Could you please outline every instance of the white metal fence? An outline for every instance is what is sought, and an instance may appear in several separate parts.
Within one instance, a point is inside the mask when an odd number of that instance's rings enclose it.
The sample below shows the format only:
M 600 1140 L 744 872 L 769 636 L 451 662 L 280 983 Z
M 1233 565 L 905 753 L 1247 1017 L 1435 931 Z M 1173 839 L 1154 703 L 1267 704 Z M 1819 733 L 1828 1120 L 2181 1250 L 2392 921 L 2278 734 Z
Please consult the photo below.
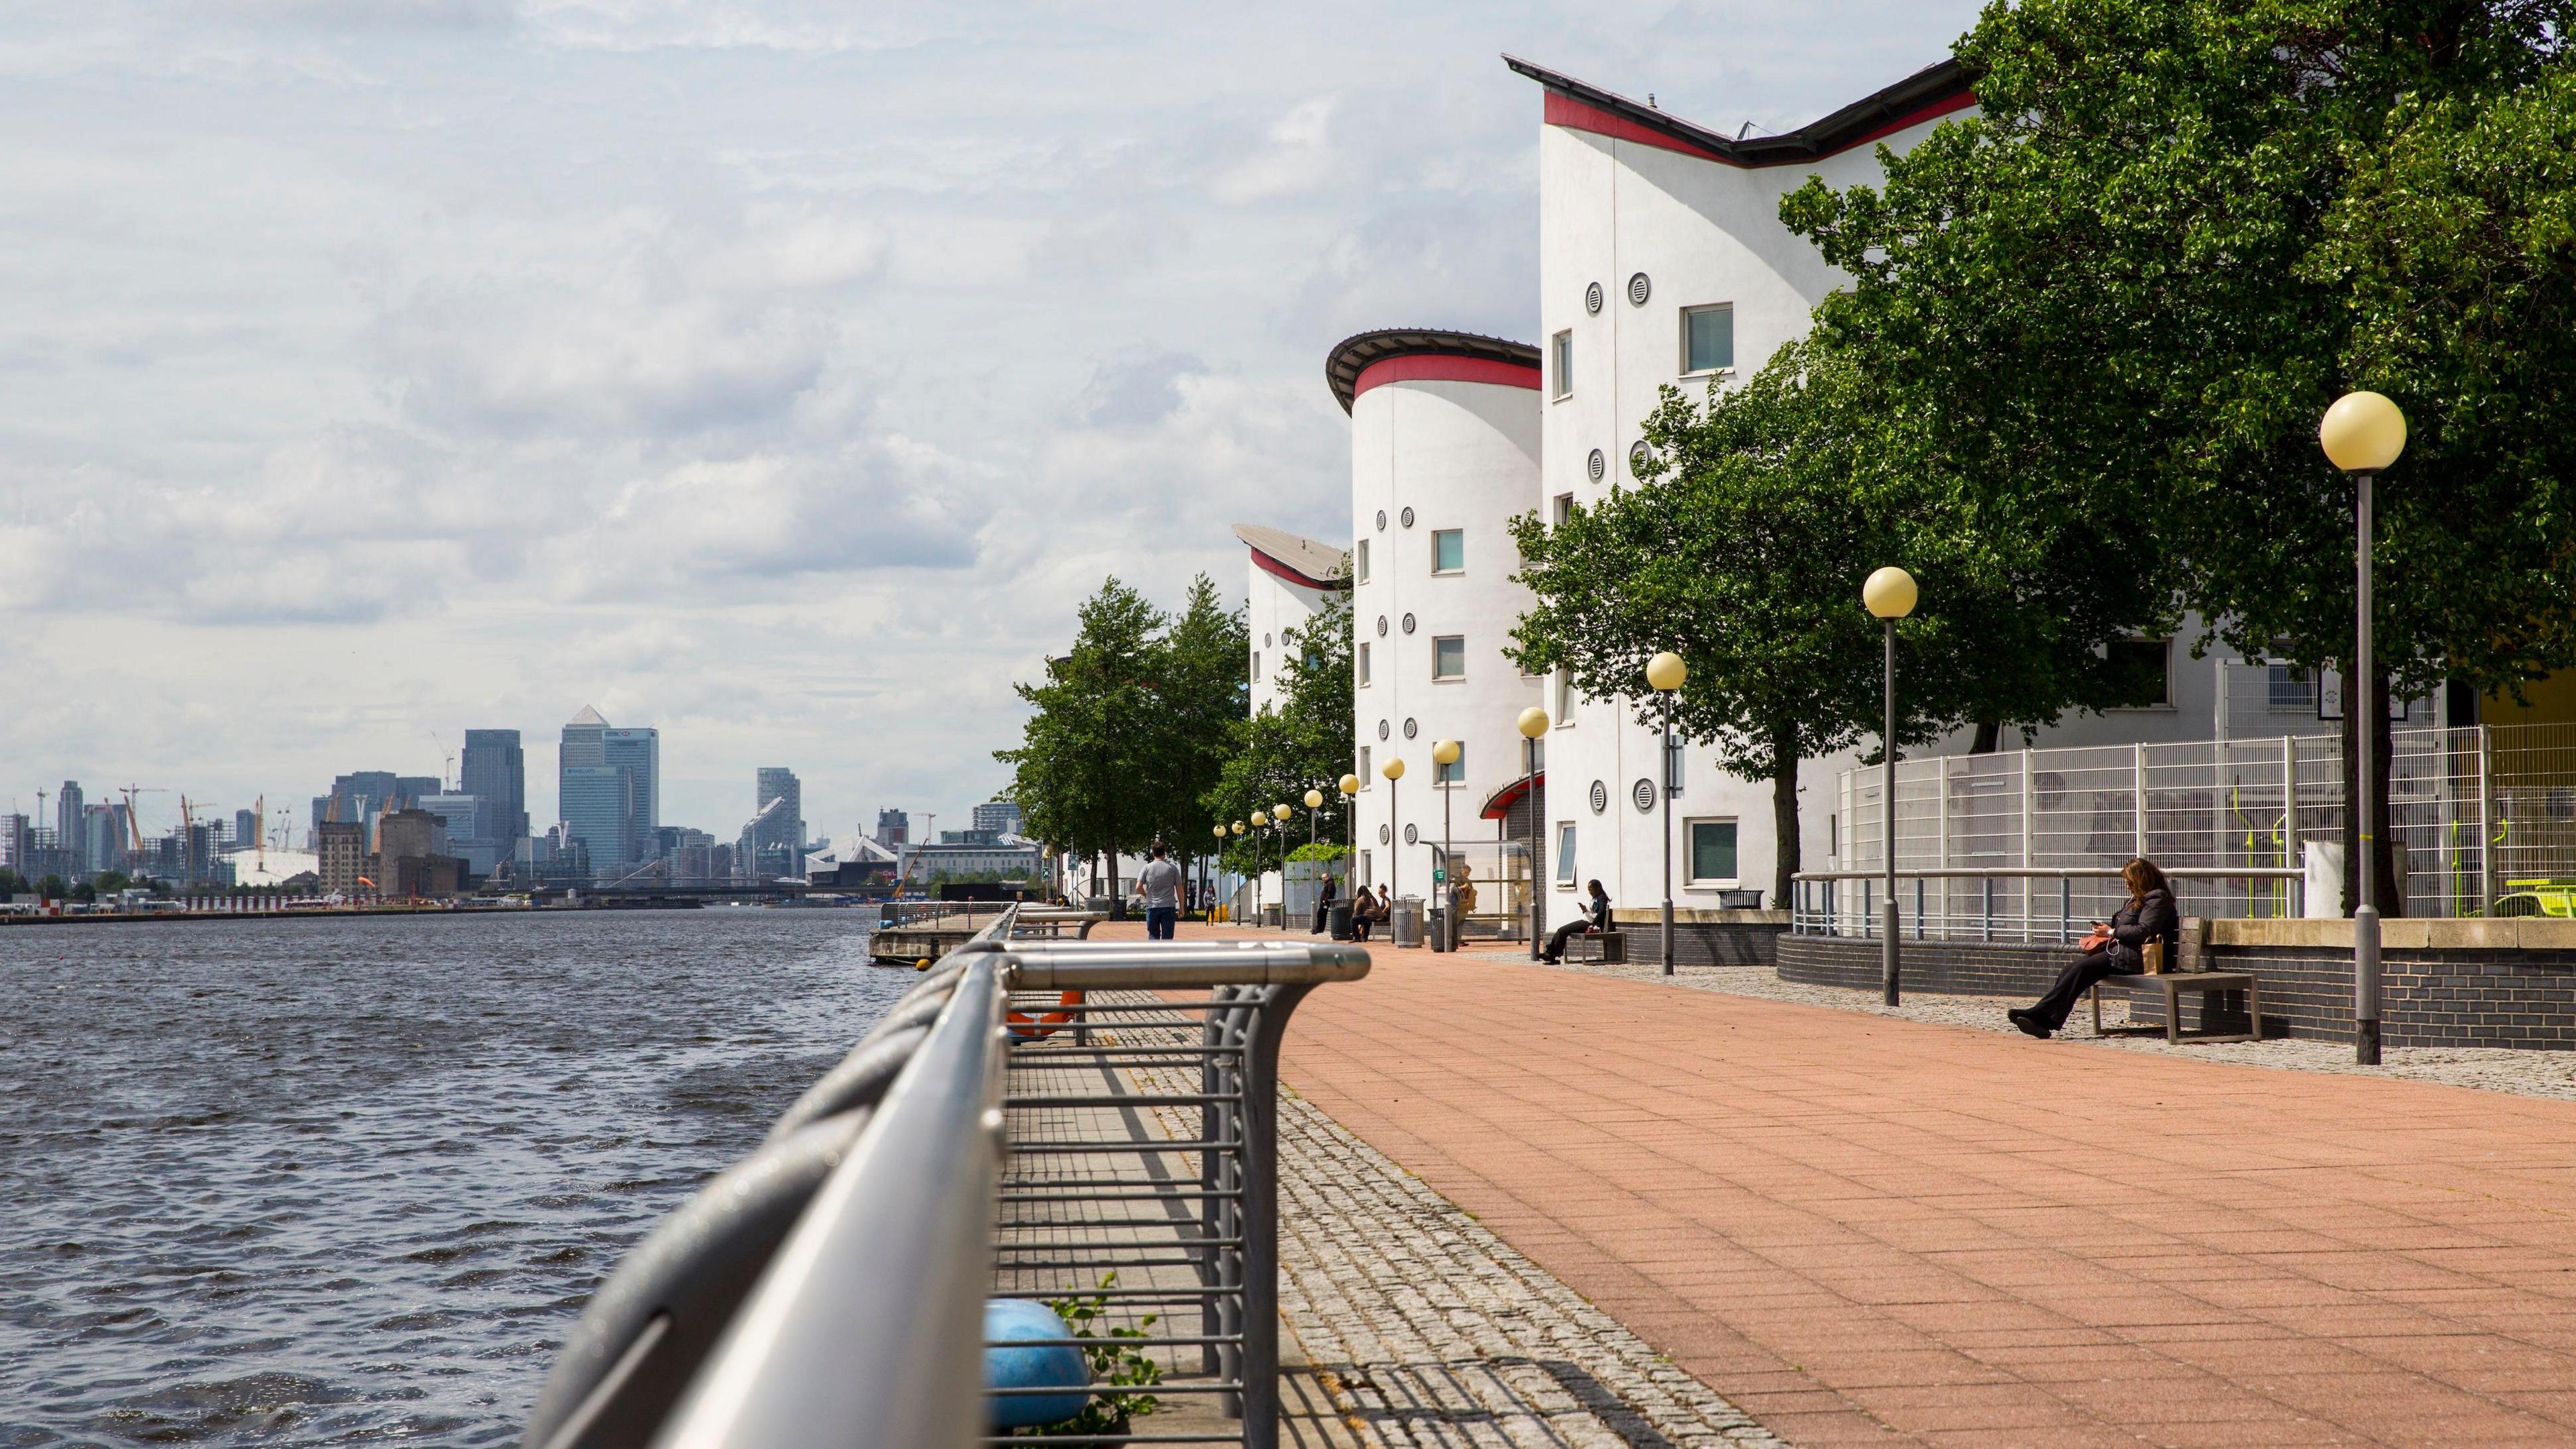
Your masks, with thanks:
M 1899 885 L 1911 934 L 2052 940 L 2069 917 L 2079 929 L 2126 895 L 2108 873 L 2140 854 L 2172 873 L 2186 913 L 2220 918 L 2339 914 L 2345 800 L 2340 740 L 2329 735 L 2039 750 L 1900 761 L 1897 773 L 1896 866 L 1916 878 Z M 2383 884 L 2382 900 L 2402 897 L 2410 917 L 2539 912 L 2548 893 L 2531 882 L 2576 881 L 2576 725 L 2396 729 L 2389 790 L 2397 879 Z M 1869 882 L 1853 878 L 1885 869 L 1881 769 L 1845 770 L 1838 783 L 1840 869 L 1807 878 L 1796 906 L 1809 928 L 1867 930 Z

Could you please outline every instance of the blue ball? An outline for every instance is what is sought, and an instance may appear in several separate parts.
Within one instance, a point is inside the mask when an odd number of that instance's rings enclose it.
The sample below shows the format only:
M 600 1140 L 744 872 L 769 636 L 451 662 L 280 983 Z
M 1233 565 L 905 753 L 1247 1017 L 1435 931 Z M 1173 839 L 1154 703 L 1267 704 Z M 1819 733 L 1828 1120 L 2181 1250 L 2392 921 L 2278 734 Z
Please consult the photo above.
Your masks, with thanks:
M 1063 1393 L 993 1395 L 987 1399 L 990 1425 L 1001 1430 L 1057 1423 L 1081 1413 L 1090 1400 L 1088 1366 L 1081 1350 L 1071 1345 L 1038 1343 L 1027 1346 L 1001 1346 L 1025 1341 L 1071 1338 L 1071 1330 L 1052 1308 L 1031 1300 L 989 1299 L 984 1314 L 985 1378 L 988 1389 L 1061 1388 Z

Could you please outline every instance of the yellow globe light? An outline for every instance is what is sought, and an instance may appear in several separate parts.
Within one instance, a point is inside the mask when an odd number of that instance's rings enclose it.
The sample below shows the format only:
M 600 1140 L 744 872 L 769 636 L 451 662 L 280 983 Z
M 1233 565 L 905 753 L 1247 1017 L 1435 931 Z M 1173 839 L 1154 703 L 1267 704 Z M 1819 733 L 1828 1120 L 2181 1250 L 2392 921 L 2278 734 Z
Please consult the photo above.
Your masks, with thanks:
M 1223 840 L 1228 836 L 1229 832 L 1226 826 L 1222 824 L 1219 824 L 1214 827 L 1214 834 L 1216 838 Z
M 1664 651 L 1657 654 L 1648 662 L 1645 672 L 1648 683 L 1657 692 L 1669 693 L 1682 688 L 1687 676 L 1686 664 L 1676 652 Z
M 1272 809 L 1272 816 L 1279 821 L 1284 822 L 1292 816 L 1292 807 L 1285 803 L 1277 803 Z
M 1381 774 L 1389 781 L 1399 780 L 1405 772 L 1405 766 L 1401 757 L 1390 757 L 1381 768 Z
M 1339 781 L 1339 788 L 1344 795 L 1355 795 L 1361 787 L 1360 778 L 1355 774 L 1347 774 Z
M 1306 805 L 1310 810 L 1320 808 L 1324 802 L 1324 796 L 1320 789 L 1310 788 L 1305 793 L 1303 798 Z
M 2401 410 L 2390 399 L 2373 391 L 2356 391 L 2339 398 L 2325 413 L 2318 432 L 2321 447 L 2335 467 L 2347 471 L 2379 471 L 2392 465 L 2400 456 L 2407 440 L 2407 423 Z
M 1887 566 L 1874 571 L 1864 583 L 1863 598 L 1868 611 L 1880 619 L 1896 619 L 1909 616 L 1917 604 L 1918 589 L 1914 578 L 1902 568 Z
M 1435 764 L 1446 766 L 1457 763 L 1463 752 L 1461 742 L 1445 739 L 1435 743 L 1432 754 Z
M 1532 706 L 1521 712 L 1517 722 L 1518 731 L 1527 739 L 1535 740 L 1543 736 L 1552 725 L 1544 707 Z
M 1244 821 L 1239 820 L 1232 825 L 1232 831 L 1234 835 L 1239 836 L 1246 832 L 1247 826 Z

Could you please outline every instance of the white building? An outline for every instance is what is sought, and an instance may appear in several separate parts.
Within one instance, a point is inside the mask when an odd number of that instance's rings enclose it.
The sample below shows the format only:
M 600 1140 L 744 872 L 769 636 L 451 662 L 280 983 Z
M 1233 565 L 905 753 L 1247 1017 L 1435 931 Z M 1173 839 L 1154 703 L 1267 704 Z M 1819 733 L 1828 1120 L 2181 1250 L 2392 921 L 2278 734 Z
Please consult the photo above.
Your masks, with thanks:
M 1351 588 L 1344 574 L 1347 555 L 1339 548 L 1281 530 L 1257 524 L 1237 524 L 1233 530 L 1249 551 L 1247 586 L 1248 669 L 1252 711 L 1277 705 L 1281 697 L 1279 662 L 1291 651 L 1286 636 L 1301 629 L 1322 608 L 1326 594 Z
M 1527 344 L 1455 332 L 1399 328 L 1362 334 L 1338 343 L 1327 359 L 1327 379 L 1352 421 L 1354 645 L 1362 880 L 1429 896 L 1433 850 L 1447 825 L 1460 840 L 1493 837 L 1478 813 L 1488 797 L 1523 774 L 1517 717 L 1541 698 L 1541 680 L 1523 674 L 1503 653 L 1512 625 L 1531 604 L 1505 521 L 1537 507 L 1540 449 L 1539 350 Z M 1433 745 L 1444 738 L 1462 743 L 1462 759 L 1444 772 L 1432 760 Z M 1399 757 L 1407 768 L 1391 799 L 1382 766 Z

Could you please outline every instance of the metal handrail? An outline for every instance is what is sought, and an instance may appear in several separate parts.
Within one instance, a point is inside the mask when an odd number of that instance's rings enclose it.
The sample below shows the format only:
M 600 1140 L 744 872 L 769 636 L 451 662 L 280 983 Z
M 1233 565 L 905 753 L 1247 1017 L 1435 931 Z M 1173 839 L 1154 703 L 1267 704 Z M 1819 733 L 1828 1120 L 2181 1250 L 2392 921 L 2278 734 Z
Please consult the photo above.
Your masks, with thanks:
M 1901 867 L 1894 872 L 1899 879 L 1982 878 L 2085 879 L 2116 879 L 2122 875 L 2118 867 L 1957 867 L 1917 868 Z M 2162 867 L 2162 874 L 2171 879 L 2303 879 L 2307 873 L 2301 868 L 2265 867 Z M 1800 872 L 1793 876 L 1794 881 L 1884 880 L 1888 873 L 1882 869 Z

